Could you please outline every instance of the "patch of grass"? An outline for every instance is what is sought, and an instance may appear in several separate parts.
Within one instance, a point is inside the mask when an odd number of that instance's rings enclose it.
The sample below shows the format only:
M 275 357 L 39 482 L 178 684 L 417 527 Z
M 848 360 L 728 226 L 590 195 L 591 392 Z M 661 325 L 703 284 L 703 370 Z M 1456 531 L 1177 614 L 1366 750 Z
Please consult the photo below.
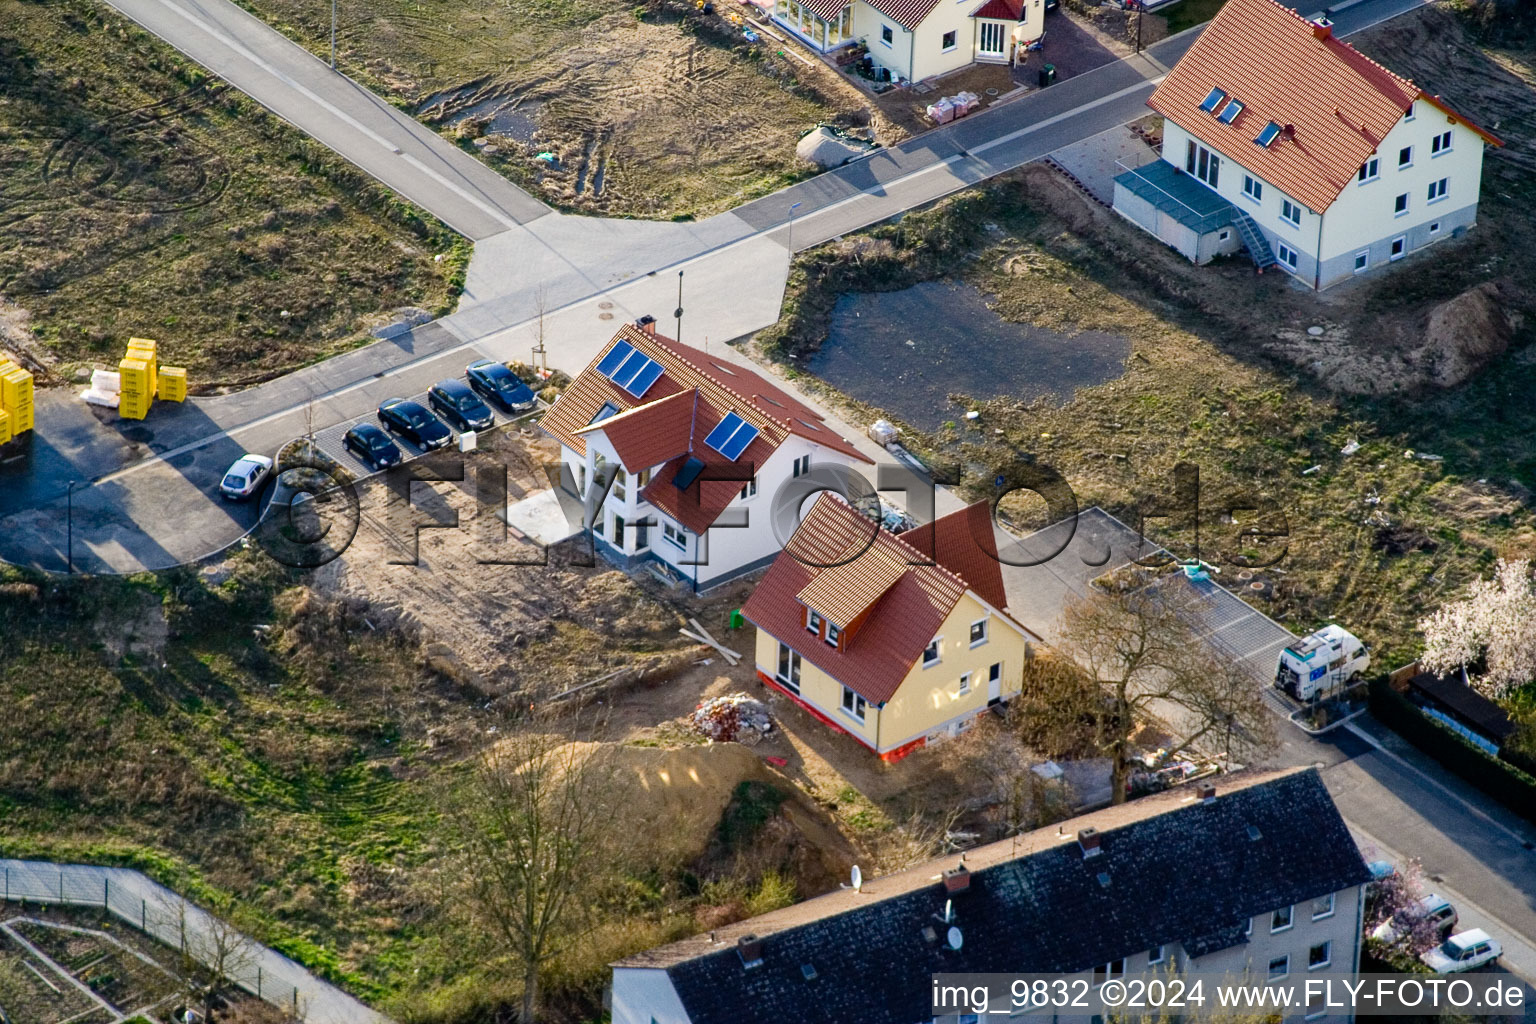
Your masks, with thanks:
M 752 780 L 745 780 L 738 784 L 718 826 L 717 837 L 726 851 L 734 850 L 748 843 L 777 812 L 787 795 L 770 784 Z
M 190 368 L 192 385 L 253 382 L 359 344 L 364 327 L 394 307 L 415 306 L 442 313 L 455 305 L 469 246 L 436 222 L 113 12 L 79 0 L 45 4 L 0 0 L 0 293 L 29 312 L 46 358 L 115 365 L 130 335 L 157 338 L 164 361 Z
M 1181 0 L 1177 4 L 1158 13 L 1166 18 L 1168 22 L 1168 31 L 1170 35 L 1204 23 L 1214 17 L 1227 0 Z

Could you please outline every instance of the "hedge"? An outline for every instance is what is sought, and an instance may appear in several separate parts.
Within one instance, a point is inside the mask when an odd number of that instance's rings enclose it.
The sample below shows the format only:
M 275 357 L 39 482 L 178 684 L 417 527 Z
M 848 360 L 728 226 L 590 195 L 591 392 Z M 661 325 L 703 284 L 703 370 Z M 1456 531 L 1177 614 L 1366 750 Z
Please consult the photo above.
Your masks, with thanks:
M 1384 675 L 1370 682 L 1370 709 L 1377 718 L 1448 769 L 1530 821 L 1536 822 L 1536 778 L 1504 760 L 1489 754 L 1423 713 L 1412 701 L 1392 689 Z

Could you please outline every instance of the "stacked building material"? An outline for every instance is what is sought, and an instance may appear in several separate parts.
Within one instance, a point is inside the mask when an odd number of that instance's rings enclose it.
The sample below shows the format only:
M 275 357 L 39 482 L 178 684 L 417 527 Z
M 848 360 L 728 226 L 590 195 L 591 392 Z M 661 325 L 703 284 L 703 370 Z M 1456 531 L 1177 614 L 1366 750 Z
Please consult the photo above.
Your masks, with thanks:
M 34 384 L 33 375 L 9 359 L 0 356 L 0 412 L 5 413 L 6 421 L 0 444 L 17 435 L 32 430 L 34 422 L 34 409 L 33 400 Z

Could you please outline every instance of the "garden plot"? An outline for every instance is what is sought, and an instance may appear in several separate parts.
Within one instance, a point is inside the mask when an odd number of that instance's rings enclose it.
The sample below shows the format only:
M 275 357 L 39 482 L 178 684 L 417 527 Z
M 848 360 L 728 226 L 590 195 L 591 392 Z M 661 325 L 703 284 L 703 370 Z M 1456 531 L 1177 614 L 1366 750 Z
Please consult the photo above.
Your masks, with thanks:
M 158 1015 L 185 989 L 171 971 L 104 932 L 25 917 L 14 917 L 0 925 L 0 1006 L 16 1024 L 105 1024 L 133 1015 Z

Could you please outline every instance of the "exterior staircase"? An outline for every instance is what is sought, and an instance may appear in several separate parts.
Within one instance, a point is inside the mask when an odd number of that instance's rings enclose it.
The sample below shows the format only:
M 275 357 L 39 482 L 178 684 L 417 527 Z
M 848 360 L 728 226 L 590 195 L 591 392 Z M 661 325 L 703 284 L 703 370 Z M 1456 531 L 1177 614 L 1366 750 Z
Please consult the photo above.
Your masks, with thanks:
M 1242 210 L 1234 206 L 1233 211 L 1233 221 L 1256 267 L 1262 270 L 1278 262 L 1266 240 L 1251 217 Z

